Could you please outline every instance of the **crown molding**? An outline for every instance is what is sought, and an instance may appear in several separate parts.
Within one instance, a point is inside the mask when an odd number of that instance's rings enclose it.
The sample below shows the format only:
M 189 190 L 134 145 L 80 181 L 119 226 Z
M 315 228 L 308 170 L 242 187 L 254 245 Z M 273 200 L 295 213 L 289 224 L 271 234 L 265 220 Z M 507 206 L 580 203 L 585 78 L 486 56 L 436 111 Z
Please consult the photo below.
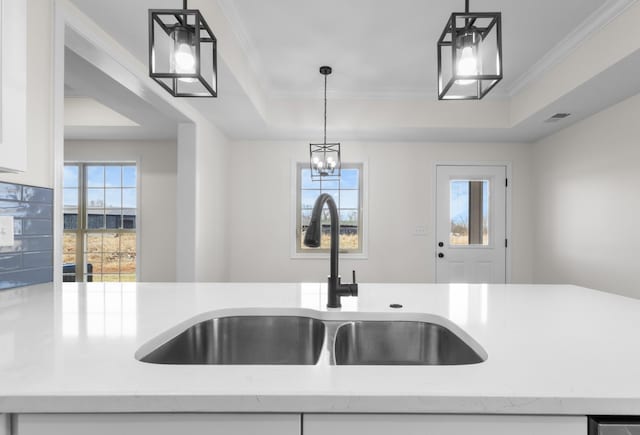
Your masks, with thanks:
M 588 38 L 603 28 L 637 1 L 638 0 L 608 0 L 596 10 L 581 24 L 549 51 L 546 55 L 533 65 L 530 69 L 517 79 L 511 87 L 507 90 L 508 95 L 512 97 L 517 94 L 530 84 L 536 80 L 542 75 L 557 65 Z

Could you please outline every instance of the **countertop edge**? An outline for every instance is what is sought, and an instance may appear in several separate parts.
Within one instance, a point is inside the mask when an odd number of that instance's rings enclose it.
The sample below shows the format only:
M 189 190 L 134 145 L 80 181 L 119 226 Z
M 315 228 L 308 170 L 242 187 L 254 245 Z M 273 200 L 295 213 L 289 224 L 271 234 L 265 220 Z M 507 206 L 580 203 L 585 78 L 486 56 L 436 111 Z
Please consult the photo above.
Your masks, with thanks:
M 395 414 L 461 414 L 581 416 L 588 415 L 640 415 L 640 398 L 605 398 L 493 397 L 380 396 L 308 396 L 292 395 L 288 396 L 230 395 L 211 396 L 205 395 L 133 394 L 129 395 L 80 395 L 74 396 L 44 395 L 0 396 L 0 414 L 5 413 L 284 413 L 372 413 Z

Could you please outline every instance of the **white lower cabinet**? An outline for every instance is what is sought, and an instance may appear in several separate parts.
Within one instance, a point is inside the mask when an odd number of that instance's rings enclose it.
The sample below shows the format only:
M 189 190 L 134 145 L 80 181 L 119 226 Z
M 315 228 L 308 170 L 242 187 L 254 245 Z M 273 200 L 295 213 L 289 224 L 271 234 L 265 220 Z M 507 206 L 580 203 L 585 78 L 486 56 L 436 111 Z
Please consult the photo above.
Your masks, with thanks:
M 227 435 L 307 435 L 537 435 L 587 435 L 587 417 L 541 416 L 456 415 L 392 414 L 295 414 L 241 414 L 177 413 L 173 414 L 19 414 L 14 417 L 12 435 Z M 9 435 L 8 420 L 0 413 L 0 435 Z
M 175 413 L 177 414 L 18 414 L 14 422 L 14 435 L 177 435 L 301 435 L 301 414 L 193 414 Z
M 357 434 L 376 435 L 587 435 L 587 417 L 525 416 L 463 415 L 359 414 L 304 414 L 303 421 L 304 435 L 353 435 Z

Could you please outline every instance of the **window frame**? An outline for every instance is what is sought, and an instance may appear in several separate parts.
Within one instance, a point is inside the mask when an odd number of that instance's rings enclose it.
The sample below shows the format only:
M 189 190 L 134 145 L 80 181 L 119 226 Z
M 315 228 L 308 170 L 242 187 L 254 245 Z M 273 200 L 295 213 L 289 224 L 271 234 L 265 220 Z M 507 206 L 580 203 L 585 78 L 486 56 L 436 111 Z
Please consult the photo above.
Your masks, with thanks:
M 290 228 L 291 226 L 290 255 L 291 259 L 329 259 L 329 249 L 315 249 L 306 251 L 300 248 L 301 232 L 301 195 L 302 191 L 301 184 L 301 171 L 308 168 L 310 163 L 301 161 L 291 161 L 291 211 Z M 359 191 L 358 226 L 360 238 L 360 249 L 356 251 L 340 249 L 340 257 L 357 260 L 362 259 L 368 259 L 368 166 L 367 161 L 354 161 L 352 162 L 342 162 L 342 167 L 347 169 L 356 168 L 360 170 L 359 179 Z
M 76 252 L 75 271 L 76 283 L 86 283 L 86 275 L 85 266 L 87 262 L 85 248 L 85 237 L 89 234 L 136 234 L 136 263 L 135 282 L 139 282 L 141 274 L 140 260 L 141 254 L 140 226 L 141 222 L 141 176 L 140 171 L 141 163 L 139 159 L 118 161 L 111 160 L 105 161 L 64 161 L 63 166 L 76 166 L 78 170 L 78 213 L 76 229 L 63 229 L 63 244 L 64 242 L 64 234 L 76 234 Z M 117 229 L 107 229 L 105 217 L 105 228 L 91 229 L 87 227 L 88 200 L 87 171 L 88 166 L 132 166 L 136 168 L 136 224 L 134 229 L 121 228 Z M 103 281 L 107 282 L 131 282 L 129 281 Z M 63 203 L 63 222 L 64 220 L 65 208 Z M 102 273 L 98 275 L 116 275 Z M 63 193 L 65 188 L 63 183 L 62 187 Z M 119 278 L 122 273 L 117 273 Z M 120 189 L 125 188 L 121 185 Z

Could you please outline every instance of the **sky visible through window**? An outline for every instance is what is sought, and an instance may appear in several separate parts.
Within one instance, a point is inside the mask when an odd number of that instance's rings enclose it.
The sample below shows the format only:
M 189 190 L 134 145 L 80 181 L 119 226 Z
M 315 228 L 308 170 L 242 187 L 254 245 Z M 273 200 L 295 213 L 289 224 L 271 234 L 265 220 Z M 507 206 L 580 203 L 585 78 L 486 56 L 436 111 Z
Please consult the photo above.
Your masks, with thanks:
M 451 218 L 453 221 L 458 220 L 468 220 L 469 212 L 469 181 L 453 181 L 451 184 Z M 489 185 L 488 181 L 483 181 L 483 216 L 487 216 L 488 211 L 489 193 L 488 191 Z
M 136 208 L 136 166 L 87 166 L 88 207 L 123 208 Z M 64 207 L 78 207 L 78 197 L 77 192 L 79 181 L 79 167 L 75 165 L 65 165 L 64 170 L 64 186 L 65 190 L 64 201 Z

